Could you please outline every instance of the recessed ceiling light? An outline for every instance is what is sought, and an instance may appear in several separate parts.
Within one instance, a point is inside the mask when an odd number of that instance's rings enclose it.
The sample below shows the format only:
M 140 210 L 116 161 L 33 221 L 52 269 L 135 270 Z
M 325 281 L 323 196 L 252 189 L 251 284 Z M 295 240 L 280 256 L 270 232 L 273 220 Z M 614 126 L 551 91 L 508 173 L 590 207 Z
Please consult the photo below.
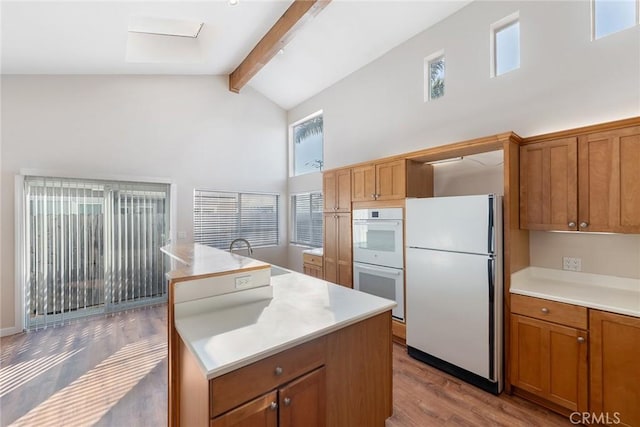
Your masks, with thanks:
M 228 0 L 228 2 L 230 6 L 234 6 L 238 5 L 239 1 L 240 0 Z
M 282 49 L 279 49 L 278 54 L 283 55 L 285 52 L 284 48 L 280 48 Z
M 197 38 L 203 26 L 203 22 L 194 22 L 178 20 L 147 17 L 130 17 L 128 32 L 172 36 Z

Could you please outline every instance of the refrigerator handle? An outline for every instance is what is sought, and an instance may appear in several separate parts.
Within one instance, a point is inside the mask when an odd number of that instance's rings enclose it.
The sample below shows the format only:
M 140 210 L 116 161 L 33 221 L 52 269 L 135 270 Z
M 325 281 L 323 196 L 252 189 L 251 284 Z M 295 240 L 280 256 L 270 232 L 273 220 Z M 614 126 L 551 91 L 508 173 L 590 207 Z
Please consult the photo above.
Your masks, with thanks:
M 495 365 L 495 324 L 495 258 L 488 258 L 488 270 L 489 316 L 489 378 L 493 380 L 496 378 Z
M 494 221 L 495 223 L 494 216 L 495 218 L 494 211 L 494 207 L 495 199 L 493 195 L 489 195 L 489 201 L 488 224 L 488 246 L 487 246 L 489 255 L 495 253 L 494 243 L 495 245 L 494 238 Z

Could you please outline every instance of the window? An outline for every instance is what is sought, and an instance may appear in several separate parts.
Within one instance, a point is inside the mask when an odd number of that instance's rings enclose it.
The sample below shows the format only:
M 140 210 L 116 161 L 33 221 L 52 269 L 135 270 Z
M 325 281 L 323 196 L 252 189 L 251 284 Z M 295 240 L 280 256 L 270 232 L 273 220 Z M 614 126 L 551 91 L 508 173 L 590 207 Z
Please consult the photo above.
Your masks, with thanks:
M 440 51 L 424 59 L 425 69 L 425 102 L 429 100 L 434 100 L 443 96 L 444 96 L 445 86 L 445 62 L 444 51 Z
M 491 76 L 493 77 L 501 75 L 513 70 L 520 68 L 520 36 L 519 13 L 515 13 L 491 25 Z
M 322 171 L 323 167 L 323 117 L 321 112 L 292 125 L 293 155 L 293 175 L 296 176 L 318 171 Z
M 195 189 L 194 194 L 194 241 L 206 245 L 221 249 L 228 249 L 231 242 L 237 238 L 244 238 L 248 240 L 253 248 L 278 245 L 279 241 L 278 212 L 278 202 L 279 196 L 275 194 L 222 192 L 201 190 Z
M 639 7 L 638 0 L 592 0 L 592 39 L 598 39 L 608 35 L 634 26 L 638 21 L 638 9 Z
M 293 226 L 291 243 L 316 247 L 322 247 L 323 241 L 323 198 L 320 192 L 307 193 L 294 195 L 291 196 L 292 222 Z

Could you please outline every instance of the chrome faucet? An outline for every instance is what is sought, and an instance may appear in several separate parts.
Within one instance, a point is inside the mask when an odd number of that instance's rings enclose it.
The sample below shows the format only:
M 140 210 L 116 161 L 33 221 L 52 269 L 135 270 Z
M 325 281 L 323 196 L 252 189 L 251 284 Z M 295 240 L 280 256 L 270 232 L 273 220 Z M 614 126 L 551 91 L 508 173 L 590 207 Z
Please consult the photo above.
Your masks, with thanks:
M 236 238 L 231 242 L 229 247 L 229 251 L 232 252 L 234 244 L 237 242 L 243 242 L 246 244 L 248 253 L 248 256 L 252 255 L 253 251 L 253 250 L 248 240 L 243 238 Z

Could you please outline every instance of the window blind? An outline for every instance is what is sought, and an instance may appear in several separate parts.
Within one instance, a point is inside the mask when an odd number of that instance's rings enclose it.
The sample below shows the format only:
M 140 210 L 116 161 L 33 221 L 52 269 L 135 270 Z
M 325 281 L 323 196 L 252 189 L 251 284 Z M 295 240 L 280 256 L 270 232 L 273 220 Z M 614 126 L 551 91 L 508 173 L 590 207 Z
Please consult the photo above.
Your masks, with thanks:
M 275 246 L 279 244 L 278 203 L 279 196 L 275 194 L 251 193 L 240 193 L 200 190 L 195 189 L 194 194 L 194 241 L 203 244 L 221 249 L 228 249 L 231 242 L 237 238 L 246 238 L 253 247 Z
M 317 247 L 321 247 L 323 243 L 323 200 L 322 193 L 318 192 L 299 194 L 291 196 L 292 216 L 293 229 L 292 232 L 292 243 Z
M 166 243 L 169 231 L 169 185 L 163 184 L 133 183 L 39 177 L 25 177 L 24 183 L 25 299 L 27 328 L 37 328 L 59 323 L 71 318 L 117 310 L 139 304 L 153 303 L 166 298 L 165 262 L 159 248 Z

